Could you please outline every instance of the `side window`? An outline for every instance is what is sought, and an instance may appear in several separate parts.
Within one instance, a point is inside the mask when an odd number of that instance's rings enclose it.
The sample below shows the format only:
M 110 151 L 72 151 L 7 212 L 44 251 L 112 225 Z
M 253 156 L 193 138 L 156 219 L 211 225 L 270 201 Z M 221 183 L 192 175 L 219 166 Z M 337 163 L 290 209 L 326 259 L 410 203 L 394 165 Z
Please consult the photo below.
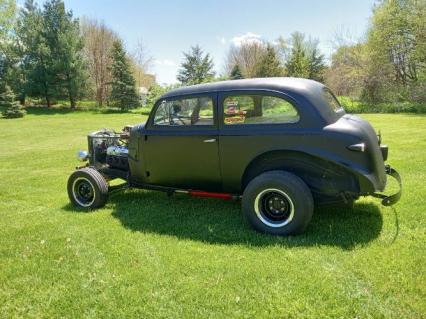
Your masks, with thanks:
M 300 118 L 298 112 L 292 104 L 284 99 L 273 96 L 261 95 L 238 95 L 225 98 L 224 103 L 224 123 L 227 125 L 250 124 L 268 124 L 291 123 L 298 122 Z
M 324 97 L 331 109 L 335 112 L 337 112 L 343 109 L 341 105 L 335 96 L 328 88 L 324 88 L 323 93 Z
M 170 100 L 163 100 L 157 109 L 154 118 L 154 125 L 163 126 L 194 126 L 212 125 L 214 124 L 213 111 L 213 100 L 209 97 L 198 97 L 194 98 L 190 98 Z

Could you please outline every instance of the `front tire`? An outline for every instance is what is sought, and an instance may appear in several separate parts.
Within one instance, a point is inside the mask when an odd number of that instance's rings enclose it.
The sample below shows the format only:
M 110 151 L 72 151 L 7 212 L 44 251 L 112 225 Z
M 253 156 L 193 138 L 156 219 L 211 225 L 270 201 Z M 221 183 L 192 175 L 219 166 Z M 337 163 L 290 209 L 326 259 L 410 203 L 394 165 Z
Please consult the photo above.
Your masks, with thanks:
M 252 226 L 258 231 L 275 235 L 290 235 L 299 234 L 303 232 L 311 219 L 313 214 L 314 204 L 311 192 L 307 185 L 297 176 L 291 173 L 283 171 L 270 171 L 262 174 L 253 179 L 247 186 L 243 193 L 242 206 L 243 212 Z
M 95 209 L 104 206 L 108 197 L 108 184 L 103 176 L 96 170 L 90 167 L 77 170 L 70 175 L 67 185 L 68 196 L 72 204 L 77 207 L 87 209 Z

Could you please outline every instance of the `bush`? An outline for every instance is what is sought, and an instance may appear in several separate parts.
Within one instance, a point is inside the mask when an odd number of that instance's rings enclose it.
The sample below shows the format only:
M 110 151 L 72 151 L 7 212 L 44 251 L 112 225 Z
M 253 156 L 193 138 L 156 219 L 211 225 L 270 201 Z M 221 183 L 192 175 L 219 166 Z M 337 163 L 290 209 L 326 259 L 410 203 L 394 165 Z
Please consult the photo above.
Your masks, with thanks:
M 25 111 L 18 101 L 15 100 L 15 95 L 11 89 L 9 88 L 11 87 L 6 86 L 5 90 L 0 96 L 0 104 L 4 109 L 2 113 L 3 117 L 6 118 L 19 118 L 23 117 L 26 113 Z
M 156 101 L 164 94 L 173 89 L 179 88 L 182 85 L 178 84 L 174 84 L 166 86 L 162 86 L 157 84 L 154 84 L 149 90 L 148 92 L 146 106 L 145 108 L 152 108 Z
M 374 103 L 370 103 L 352 99 L 350 97 L 342 96 L 338 99 L 347 113 L 421 113 L 426 114 L 426 103 L 419 103 L 403 101 L 403 102 Z

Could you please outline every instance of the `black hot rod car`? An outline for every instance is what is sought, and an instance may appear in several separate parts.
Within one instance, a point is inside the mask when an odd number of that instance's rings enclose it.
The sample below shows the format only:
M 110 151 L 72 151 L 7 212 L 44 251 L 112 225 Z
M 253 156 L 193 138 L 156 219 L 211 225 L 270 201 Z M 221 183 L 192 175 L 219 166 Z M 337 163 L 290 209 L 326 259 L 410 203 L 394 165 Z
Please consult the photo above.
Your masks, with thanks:
M 397 172 L 388 165 L 384 164 L 388 156 L 388 147 L 384 145 L 369 123 L 357 116 L 346 114 L 332 92 L 322 84 L 311 80 L 292 78 L 266 78 L 218 82 L 179 88 L 166 93 L 156 102 L 146 123 L 127 127 L 119 134 L 105 129 L 88 135 L 88 152 L 79 152 L 80 159 L 88 161 L 87 165 L 74 171 L 68 180 L 68 194 L 72 203 L 83 208 L 94 209 L 105 204 L 109 192 L 121 186 L 109 186 L 109 181 L 117 178 L 125 180 L 124 186 L 163 191 L 169 193 L 186 193 L 190 195 L 242 200 L 242 209 L 248 220 L 257 230 L 279 235 L 301 233 L 309 222 L 316 204 L 341 204 L 350 205 L 360 196 L 371 195 L 382 198 L 383 205 L 392 205 L 400 199 L 401 191 L 391 196 L 381 194 L 385 187 L 387 174 L 396 177 L 401 188 L 401 181 Z

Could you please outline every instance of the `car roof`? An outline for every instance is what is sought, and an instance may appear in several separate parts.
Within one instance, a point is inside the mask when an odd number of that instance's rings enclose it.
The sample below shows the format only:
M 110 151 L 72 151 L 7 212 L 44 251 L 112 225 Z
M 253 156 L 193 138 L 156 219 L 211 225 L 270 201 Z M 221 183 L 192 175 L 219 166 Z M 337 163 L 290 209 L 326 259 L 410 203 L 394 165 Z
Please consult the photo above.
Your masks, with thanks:
M 231 80 L 202 84 L 187 86 L 171 90 L 163 95 L 161 98 L 168 98 L 177 96 L 226 91 L 241 90 L 273 90 L 288 93 L 304 94 L 311 95 L 323 89 L 324 85 L 316 81 L 302 78 L 282 77 L 274 77 L 270 78 L 258 78 L 235 80 Z

